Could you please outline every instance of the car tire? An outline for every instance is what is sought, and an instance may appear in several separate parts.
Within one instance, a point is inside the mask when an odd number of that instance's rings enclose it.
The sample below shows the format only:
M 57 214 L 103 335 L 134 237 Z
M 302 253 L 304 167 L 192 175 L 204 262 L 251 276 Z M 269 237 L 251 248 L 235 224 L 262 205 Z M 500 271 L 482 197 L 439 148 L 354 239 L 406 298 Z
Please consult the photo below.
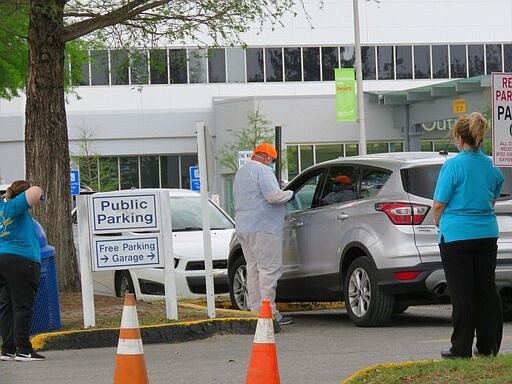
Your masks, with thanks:
M 394 296 L 386 295 L 377 284 L 376 271 L 374 267 L 367 257 L 359 257 L 352 262 L 349 267 L 344 282 L 344 293 L 346 310 L 349 318 L 355 325 L 363 327 L 376 326 L 384 325 L 392 315 L 394 306 Z
M 249 310 L 248 302 L 247 279 L 247 275 L 246 262 L 242 255 L 236 259 L 232 264 L 228 272 L 229 280 L 229 292 L 232 305 L 233 308 L 239 310 Z
M 393 307 L 393 314 L 399 314 L 405 312 L 409 307 L 409 305 L 401 303 L 395 301 Z
M 116 271 L 115 278 L 115 285 L 116 295 L 119 297 L 124 297 L 126 293 L 131 293 L 135 294 L 133 282 L 129 271 L 124 270 L 120 271 Z

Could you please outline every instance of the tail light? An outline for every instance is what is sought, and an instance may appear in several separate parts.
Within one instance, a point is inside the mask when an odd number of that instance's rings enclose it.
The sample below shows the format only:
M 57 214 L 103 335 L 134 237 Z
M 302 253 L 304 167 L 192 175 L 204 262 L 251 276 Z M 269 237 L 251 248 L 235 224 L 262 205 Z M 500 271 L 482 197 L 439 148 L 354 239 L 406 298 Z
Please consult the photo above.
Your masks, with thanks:
M 384 212 L 392 222 L 394 225 L 412 225 L 410 224 L 418 225 L 422 223 L 430 208 L 430 206 L 426 205 L 398 202 L 387 202 L 383 203 L 375 203 L 375 210 Z

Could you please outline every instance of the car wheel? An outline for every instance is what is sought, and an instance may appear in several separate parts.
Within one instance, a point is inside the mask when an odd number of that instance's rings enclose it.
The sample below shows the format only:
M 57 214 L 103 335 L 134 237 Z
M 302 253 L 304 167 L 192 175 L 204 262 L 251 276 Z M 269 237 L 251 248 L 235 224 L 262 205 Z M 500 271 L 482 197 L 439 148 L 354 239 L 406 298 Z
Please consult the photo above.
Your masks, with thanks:
M 345 308 L 350 319 L 356 326 L 377 326 L 385 324 L 392 315 L 394 299 L 393 296 L 386 295 L 377 285 L 375 269 L 370 261 L 365 257 L 361 257 L 356 259 L 350 264 L 344 283 Z
M 248 301 L 247 278 L 247 274 L 246 263 L 243 257 L 238 257 L 230 267 L 229 274 L 229 289 L 230 297 L 233 308 L 240 310 L 249 310 Z
M 123 297 L 128 293 L 135 293 L 134 291 L 134 287 L 132 279 L 130 274 L 129 271 L 117 271 L 116 276 L 116 284 L 115 282 L 116 295 L 119 297 Z

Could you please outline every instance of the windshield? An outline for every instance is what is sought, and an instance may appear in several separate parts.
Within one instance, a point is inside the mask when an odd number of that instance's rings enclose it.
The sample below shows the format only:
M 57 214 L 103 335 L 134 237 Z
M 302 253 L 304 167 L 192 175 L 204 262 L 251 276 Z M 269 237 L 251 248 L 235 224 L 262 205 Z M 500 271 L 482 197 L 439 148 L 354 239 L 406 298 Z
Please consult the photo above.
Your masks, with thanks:
M 201 197 L 182 196 L 184 197 L 171 197 L 171 211 L 172 231 L 198 230 L 202 230 Z M 234 227 L 230 219 L 220 210 L 216 207 L 213 203 L 209 202 L 209 216 L 211 229 L 233 229 Z

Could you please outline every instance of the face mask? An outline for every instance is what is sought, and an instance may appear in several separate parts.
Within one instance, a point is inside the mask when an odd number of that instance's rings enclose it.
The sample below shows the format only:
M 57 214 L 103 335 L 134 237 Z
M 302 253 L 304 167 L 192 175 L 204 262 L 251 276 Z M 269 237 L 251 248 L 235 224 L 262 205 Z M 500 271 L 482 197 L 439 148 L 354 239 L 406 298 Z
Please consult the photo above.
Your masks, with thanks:
M 271 169 L 273 171 L 275 171 L 275 163 L 272 163 L 268 165 Z
M 341 189 L 339 184 L 333 184 L 332 187 L 332 192 L 339 192 Z
M 456 143 L 456 146 L 459 152 L 463 151 L 463 149 L 464 149 L 462 145 L 458 143 Z

